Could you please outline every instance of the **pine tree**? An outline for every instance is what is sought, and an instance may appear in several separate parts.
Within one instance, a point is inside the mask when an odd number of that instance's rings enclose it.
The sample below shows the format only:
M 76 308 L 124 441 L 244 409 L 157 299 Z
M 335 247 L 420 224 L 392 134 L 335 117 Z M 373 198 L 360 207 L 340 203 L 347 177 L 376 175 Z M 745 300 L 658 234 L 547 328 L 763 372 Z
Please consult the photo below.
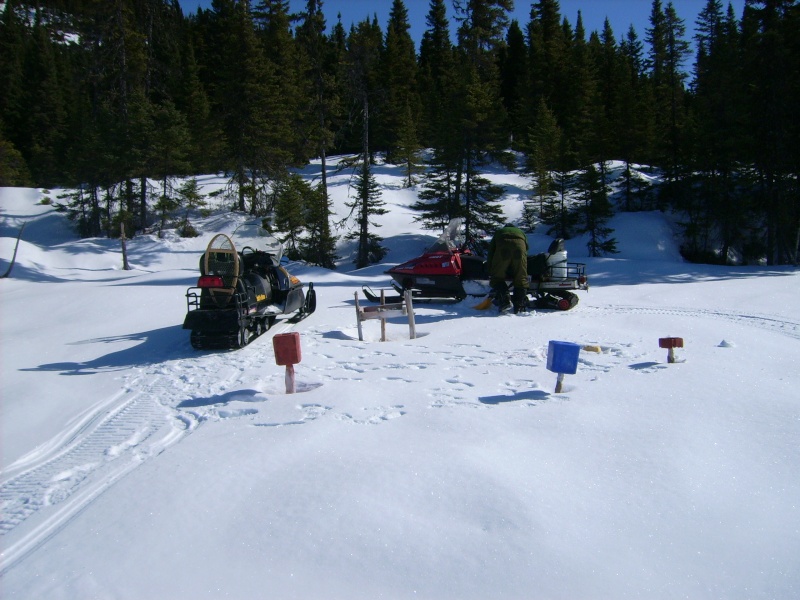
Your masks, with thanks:
M 297 34 L 299 61 L 304 73 L 306 104 L 305 114 L 308 118 L 301 122 L 301 128 L 312 152 L 320 156 L 320 185 L 316 190 L 310 191 L 306 202 L 308 235 L 302 243 L 301 252 L 307 261 L 328 268 L 334 268 L 337 257 L 335 253 L 335 238 L 331 232 L 331 212 L 327 181 L 327 153 L 334 143 L 334 128 L 341 116 L 341 97 L 338 93 L 337 76 L 341 71 L 334 43 L 324 36 L 325 26 L 321 0 L 308 0 Z
M 283 181 L 276 184 L 275 197 L 275 210 L 274 227 L 284 235 L 279 240 L 287 246 L 287 256 L 294 261 L 302 257 L 299 247 L 302 232 L 306 225 L 307 203 L 311 198 L 311 187 L 297 174 L 292 174 Z
M 669 89 L 665 63 L 667 51 L 666 42 L 667 34 L 663 6 L 661 0 L 653 0 L 649 20 L 651 27 L 645 30 L 645 41 L 649 47 L 645 61 L 648 90 L 652 95 L 652 105 L 649 110 L 653 116 L 654 124 L 653 135 L 649 137 L 645 160 L 650 164 L 662 167 L 666 164 L 667 160 L 665 147 L 668 136 L 668 119 L 669 109 L 667 97 Z
M 799 108 L 800 77 L 798 73 L 800 49 L 797 31 L 800 21 L 797 8 L 792 0 L 747 0 L 742 21 L 743 43 L 745 50 L 744 68 L 747 99 L 748 156 L 755 168 L 757 177 L 754 192 L 764 221 L 766 257 L 768 264 L 798 264 L 800 260 L 800 207 L 797 201 L 797 174 L 799 169 L 797 143 L 798 128 L 796 116 Z
M 383 49 L 383 36 L 376 17 L 371 20 L 366 19 L 351 27 L 346 39 L 346 54 L 342 57 L 345 62 L 343 69 L 342 96 L 347 99 L 347 104 L 342 108 L 347 115 L 346 122 L 339 132 L 341 142 L 338 151 L 359 153 L 363 148 L 363 124 L 365 118 L 376 120 L 381 111 L 385 95 L 380 69 L 380 59 Z M 369 115 L 365 109 L 365 105 L 369 105 Z M 376 152 L 374 146 L 370 152 Z
M 413 118 L 411 107 L 407 105 L 403 119 L 399 124 L 397 143 L 395 154 L 395 161 L 403 166 L 404 176 L 404 187 L 411 187 L 416 184 L 417 177 L 424 169 L 421 157 L 421 153 L 422 149 L 418 141 L 417 129 L 414 117 Z
M 306 196 L 304 205 L 306 210 L 304 218 L 305 226 L 305 235 L 299 242 L 300 253 L 303 260 L 311 264 L 320 266 L 324 268 L 335 269 L 338 258 L 336 251 L 336 237 L 332 235 L 330 225 L 331 211 L 321 184 L 316 187 L 312 188 L 306 184 L 307 188 L 304 192 Z
M 576 157 L 576 163 L 572 167 L 577 167 L 593 160 L 592 152 L 594 138 L 596 134 L 595 124 L 598 120 L 595 72 L 586 42 L 581 15 L 579 11 L 576 29 L 570 41 L 570 58 L 567 69 L 567 99 L 562 107 L 563 116 L 560 123 Z M 565 35 L 568 33 L 565 19 Z
M 0 187 L 17 186 L 27 186 L 32 184 L 25 160 L 20 152 L 14 147 L 12 143 L 4 139 L 2 131 L 2 123 L 0 123 Z
M 538 219 L 548 220 L 546 206 L 551 207 L 556 194 L 553 171 L 557 168 L 563 133 L 558 124 L 554 114 L 545 103 L 544 99 L 540 98 L 537 113 L 536 124 L 529 132 L 526 147 L 530 149 L 526 156 L 525 165 L 525 171 L 533 180 L 531 198 L 525 202 L 523 209 L 523 221 L 528 229 L 534 230 Z
M 422 222 L 423 228 L 441 231 L 453 217 L 465 216 L 459 198 L 458 175 L 448 160 L 440 156 L 439 152 L 434 149 L 428 162 L 428 169 L 420 190 L 418 194 L 418 201 L 412 204 L 409 208 L 420 213 L 414 220 Z
M 0 115 L 2 119 L 0 133 L 4 134 L 9 146 L 24 161 L 21 151 L 26 144 L 27 137 L 25 116 L 26 112 L 25 108 L 26 80 L 23 75 L 23 61 L 26 54 L 26 31 L 17 14 L 16 0 L 7 0 L 2 16 L 2 25 L 0 29 L 0 85 Z
M 355 197 L 346 204 L 355 218 L 356 229 L 347 235 L 345 239 L 357 240 L 356 258 L 354 262 L 357 268 L 362 268 L 379 261 L 386 255 L 387 249 L 381 245 L 382 238 L 374 233 L 374 229 L 381 226 L 372 218 L 386 213 L 380 190 L 373 174 L 368 156 L 368 149 L 364 150 L 361 157 L 358 171 L 354 185 Z
M 568 239 L 573 236 L 578 222 L 578 216 L 571 206 L 569 196 L 575 185 L 576 176 L 573 166 L 576 162 L 575 155 L 571 148 L 570 142 L 563 134 L 559 139 L 559 144 L 555 160 L 555 168 L 553 172 L 553 178 L 555 194 L 545 199 L 541 217 L 542 222 L 548 226 L 548 234 L 560 238 Z
M 422 103 L 422 111 L 420 137 L 423 146 L 436 149 L 442 159 L 449 160 L 446 149 L 450 149 L 452 145 L 452 138 L 456 129 L 455 120 L 457 116 L 453 106 L 457 95 L 454 48 L 449 36 L 450 25 L 446 15 L 445 0 L 431 0 L 430 9 L 426 18 L 428 29 L 424 32 L 420 46 L 419 63 L 419 90 Z
M 174 212 L 180 206 L 178 200 L 171 196 L 162 194 L 158 199 L 154 207 L 159 216 L 158 233 L 159 238 L 163 237 L 165 228 L 168 222 L 172 217 Z
M 253 13 L 253 23 L 265 58 L 272 66 L 270 72 L 274 74 L 274 79 L 269 83 L 272 95 L 268 103 L 270 127 L 270 143 L 281 149 L 274 157 L 273 172 L 281 172 L 280 164 L 283 160 L 287 164 L 303 164 L 309 159 L 309 150 L 304 139 L 299 135 L 304 121 L 302 113 L 298 108 L 303 106 L 307 101 L 301 79 L 304 70 L 298 68 L 300 54 L 291 30 L 292 17 L 289 13 L 289 0 L 258 0 Z
M 418 140 L 410 138 L 416 130 L 416 123 L 420 110 L 420 101 L 417 88 L 417 64 L 414 43 L 409 32 L 408 12 L 402 0 L 393 0 L 381 60 L 381 68 L 385 99 L 383 104 L 377 144 L 386 148 L 386 160 L 392 163 L 407 162 L 408 158 L 407 151 L 400 155 L 401 144 L 407 149 L 418 145 Z
M 590 256 L 595 257 L 616 253 L 616 239 L 608 236 L 614 231 L 607 226 L 607 222 L 613 215 L 613 210 L 608 195 L 608 186 L 603 182 L 602 167 L 600 172 L 594 165 L 590 165 L 579 175 L 578 192 L 583 201 L 582 214 L 582 222 L 577 232 L 588 234 L 587 248 Z
M 276 107 L 281 105 L 278 82 L 280 75 L 276 71 L 273 63 L 267 60 L 256 36 L 248 0 L 241 0 L 233 6 L 225 0 L 214 0 L 212 6 L 218 11 L 217 21 L 219 36 L 215 42 L 215 49 L 226 61 L 215 91 L 217 106 L 221 113 L 227 145 L 226 168 L 232 174 L 231 183 L 235 190 L 238 210 L 258 214 L 266 214 L 270 209 L 267 197 L 269 181 L 282 179 L 291 160 L 293 136 L 282 109 Z
M 362 268 L 383 258 L 387 250 L 380 245 L 381 239 L 373 230 L 380 225 L 373 220 L 374 216 L 385 214 L 379 188 L 372 172 L 372 151 L 370 145 L 370 124 L 372 99 L 378 93 L 378 61 L 381 50 L 381 33 L 377 22 L 363 21 L 351 31 L 348 41 L 348 55 L 350 83 L 354 98 L 360 105 L 361 145 L 355 184 L 355 199 L 347 204 L 355 218 L 356 229 L 347 235 L 347 239 L 357 239 L 357 249 L 355 263 L 358 268 Z
M 487 154 L 498 153 L 507 143 L 505 124 L 506 117 L 500 95 L 500 81 L 498 63 L 498 49 L 504 42 L 504 32 L 508 22 L 507 13 L 513 4 L 508 0 L 467 0 L 461 8 L 461 24 L 458 30 L 459 72 L 459 87 L 460 103 L 456 106 L 461 115 L 459 127 L 461 168 L 464 178 L 460 192 L 463 198 L 466 236 L 471 238 L 474 227 L 483 228 L 493 222 L 494 216 L 499 209 L 494 203 L 496 197 L 493 190 L 488 190 L 477 174 L 478 169 Z
M 148 174 L 152 177 L 160 179 L 162 183 L 161 196 L 174 196 L 170 181 L 174 175 L 184 175 L 190 171 L 190 165 L 187 159 L 190 146 L 190 135 L 186 120 L 183 114 L 179 112 L 171 101 L 167 100 L 157 105 L 151 105 L 151 127 L 150 144 L 146 161 Z
M 695 75 L 693 106 L 694 126 L 692 132 L 694 139 L 693 166 L 696 173 L 699 210 L 703 212 L 708 225 L 717 229 L 721 246 L 719 255 L 724 263 L 735 246 L 742 247 L 746 220 L 748 216 L 744 193 L 740 193 L 741 183 L 736 175 L 739 150 L 743 143 L 741 127 L 744 105 L 740 84 L 741 78 L 739 52 L 740 43 L 737 23 L 731 7 L 727 18 L 723 16 L 721 0 L 709 0 L 697 20 Z M 691 240 L 689 246 L 697 246 L 697 240 Z M 709 255 L 713 248 L 702 248 Z
M 190 216 L 192 212 L 201 209 L 207 205 L 204 195 L 200 193 L 199 185 L 196 178 L 191 178 L 184 181 L 177 191 L 177 197 L 179 205 L 185 209 L 184 217 L 178 232 L 183 237 L 197 237 L 199 234 L 190 222 Z
M 622 115 L 630 88 L 629 72 L 626 67 L 622 53 L 618 49 L 612 28 L 607 18 L 600 37 L 593 33 L 590 37 L 589 48 L 597 90 L 595 117 L 592 124 L 593 134 L 592 147 L 590 153 L 594 160 L 617 159 L 621 157 L 621 147 L 618 143 L 619 133 L 628 126 Z
M 564 30 L 561 26 L 560 8 L 557 0 L 539 0 L 531 4 L 530 21 L 527 27 L 527 35 L 529 46 L 529 78 L 528 105 L 533 114 L 530 114 L 527 123 L 528 128 L 534 124 L 535 113 L 540 97 L 554 110 L 559 123 L 563 122 L 564 111 L 561 109 L 566 99 L 567 74 L 566 70 L 569 39 L 565 37 Z
M 686 91 L 684 86 L 687 75 L 683 67 L 690 54 L 690 45 L 684 38 L 686 30 L 683 20 L 679 18 L 671 1 L 667 6 L 665 12 L 665 21 L 667 36 L 667 50 L 666 65 L 669 89 L 669 135 L 670 161 L 672 168 L 677 169 L 685 160 L 683 132 L 686 124 L 686 116 L 684 108 Z
M 631 25 L 624 40 L 620 42 L 620 69 L 621 75 L 618 102 L 618 116 L 620 120 L 618 135 L 619 158 L 625 161 L 624 182 L 624 209 L 628 211 L 634 210 L 634 205 L 637 199 L 641 199 L 646 192 L 643 180 L 635 176 L 632 163 L 644 161 L 647 149 L 651 144 L 654 129 L 651 97 L 649 93 L 651 89 L 646 83 L 644 72 L 643 46 Z
M 478 234 L 489 235 L 501 227 L 506 221 L 502 207 L 497 203 L 506 191 L 503 186 L 491 183 L 489 179 L 478 174 L 477 169 L 469 169 L 466 174 L 466 194 L 471 200 L 467 207 L 469 211 L 467 214 L 470 222 L 469 234 L 464 233 L 468 239 L 474 237 Z
M 26 91 L 24 102 L 27 109 L 23 118 L 27 132 L 27 144 L 20 149 L 26 157 L 33 179 L 42 185 L 51 186 L 63 179 L 63 167 L 67 135 L 67 115 L 56 60 L 56 51 L 50 39 L 47 27 L 38 22 L 39 17 L 37 12 L 37 18 L 26 54 L 24 65 L 24 76 L 26 80 Z
M 684 82 L 687 76 L 682 67 L 690 52 L 688 42 L 683 39 L 685 28 L 683 21 L 679 19 L 671 2 L 663 10 L 661 0 L 653 0 L 650 22 L 652 27 L 647 30 L 647 40 L 651 46 L 648 64 L 655 105 L 656 131 L 655 147 L 653 156 L 657 165 L 665 169 L 667 184 L 662 188 L 671 200 L 679 202 L 682 195 L 679 191 L 680 169 L 685 165 L 683 132 L 686 123 Z
M 426 22 L 428 26 L 422 37 L 419 60 L 420 90 L 423 105 L 420 137 L 430 150 L 418 202 L 411 207 L 422 213 L 418 218 L 426 228 L 441 230 L 453 217 L 465 215 L 460 205 L 463 182 L 462 141 L 459 105 L 462 100 L 462 89 L 457 68 L 456 52 L 450 39 L 450 27 L 444 0 L 431 0 Z
M 506 112 L 509 116 L 509 127 L 511 139 L 511 147 L 516 149 L 516 144 L 524 139 L 526 107 L 530 100 L 528 96 L 528 50 L 523 33 L 517 20 L 513 20 L 508 29 L 505 45 L 500 48 L 499 55 L 502 99 Z
M 186 118 L 186 122 L 190 137 L 190 145 L 188 157 L 192 173 L 207 173 L 215 170 L 219 167 L 225 145 L 224 137 L 218 122 L 212 114 L 211 103 L 203 82 L 200 76 L 200 67 L 197 62 L 194 50 L 194 43 L 189 39 L 184 53 L 185 59 L 185 65 L 183 71 L 183 88 L 180 96 L 180 107 Z

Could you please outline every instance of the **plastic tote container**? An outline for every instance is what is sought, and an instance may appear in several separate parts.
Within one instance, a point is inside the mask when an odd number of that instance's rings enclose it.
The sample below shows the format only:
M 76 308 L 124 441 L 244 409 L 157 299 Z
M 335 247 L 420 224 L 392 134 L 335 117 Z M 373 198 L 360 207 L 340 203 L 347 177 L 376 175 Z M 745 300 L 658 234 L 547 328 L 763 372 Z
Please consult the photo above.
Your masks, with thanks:
M 567 252 L 564 246 L 564 240 L 560 238 L 552 242 L 548 250 L 547 264 L 550 269 L 550 276 L 552 280 L 562 280 L 567 278 Z

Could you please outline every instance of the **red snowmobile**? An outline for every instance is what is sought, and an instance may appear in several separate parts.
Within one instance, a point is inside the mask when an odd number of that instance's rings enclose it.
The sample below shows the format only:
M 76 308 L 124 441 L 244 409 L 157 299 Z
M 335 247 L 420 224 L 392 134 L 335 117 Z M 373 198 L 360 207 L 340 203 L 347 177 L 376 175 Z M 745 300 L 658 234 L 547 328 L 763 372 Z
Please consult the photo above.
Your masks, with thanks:
M 466 240 L 462 232 L 463 218 L 456 218 L 451 220 L 441 235 L 422 255 L 385 271 L 393 278 L 391 285 L 399 295 L 396 300 L 407 290 L 411 290 L 413 298 L 427 300 L 462 300 L 469 296 L 484 296 L 490 293 L 485 246 L 474 241 Z M 588 290 L 588 281 L 584 263 L 568 263 L 563 239 L 556 239 L 551 244 L 547 252 L 528 256 L 528 308 L 572 309 L 578 302 L 578 296 L 569 290 Z M 380 302 L 380 295 L 365 286 L 362 290 L 371 302 Z M 395 301 L 395 298 L 384 298 L 384 302 Z

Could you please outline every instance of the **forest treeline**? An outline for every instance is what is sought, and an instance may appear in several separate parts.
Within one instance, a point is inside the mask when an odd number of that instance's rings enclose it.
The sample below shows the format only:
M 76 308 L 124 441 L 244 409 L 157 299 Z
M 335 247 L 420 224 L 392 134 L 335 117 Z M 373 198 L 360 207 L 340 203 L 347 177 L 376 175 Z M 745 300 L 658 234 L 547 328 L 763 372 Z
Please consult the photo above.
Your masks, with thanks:
M 531 184 L 522 212 L 525 227 L 545 223 L 556 237 L 586 234 L 593 256 L 615 252 L 615 239 L 607 223 L 614 210 L 674 210 L 681 216 L 684 255 L 691 260 L 797 264 L 800 245 L 800 5 L 794 0 L 746 0 L 741 16 L 720 0 L 707 0 L 698 15 L 678 15 L 672 3 L 653 0 L 645 31 L 586 31 L 579 12 L 572 23 L 555 0 L 533 1 L 526 24 L 509 18 L 513 0 L 430 0 L 424 32 L 418 47 L 411 37 L 404 0 L 394 0 L 387 24 L 373 17 L 354 24 L 327 23 L 322 0 L 307 0 L 304 11 L 291 15 L 287 0 L 213 0 L 210 8 L 185 16 L 177 0 L 6 0 L 0 27 L 0 185 L 58 186 L 74 190 L 62 201 L 84 236 L 132 234 L 183 214 L 181 233 L 191 236 L 190 211 L 204 205 L 193 175 L 224 172 L 232 208 L 262 217 L 284 235 L 296 257 L 332 268 L 338 231 L 357 241 L 356 265 L 363 266 L 384 256 L 374 217 L 385 211 L 372 171 L 377 156 L 404 169 L 406 185 L 417 185 L 419 218 L 427 228 L 439 229 L 452 217 L 465 216 L 469 234 L 490 232 L 505 219 L 498 201 L 504 191 L 480 174 L 489 162 L 523 170 Z M 347 228 L 333 222 L 326 182 L 326 156 L 351 155 L 354 182 Z M 609 163 L 614 159 L 625 163 L 624 192 L 616 205 L 609 198 Z M 315 157 L 323 160 L 318 184 L 312 185 L 293 173 Z M 641 172 L 657 171 L 661 183 L 653 188 Z M 688 39 L 685 18 L 694 19 L 696 35 Z

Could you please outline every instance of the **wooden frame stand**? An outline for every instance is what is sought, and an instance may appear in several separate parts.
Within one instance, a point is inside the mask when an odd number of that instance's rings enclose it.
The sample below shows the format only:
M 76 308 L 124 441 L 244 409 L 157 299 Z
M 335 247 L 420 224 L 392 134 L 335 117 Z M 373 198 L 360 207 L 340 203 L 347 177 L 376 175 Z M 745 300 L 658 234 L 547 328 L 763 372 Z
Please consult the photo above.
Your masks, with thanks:
M 358 292 L 354 292 L 359 340 L 363 342 L 363 335 L 362 322 L 366 320 L 375 319 L 380 319 L 381 323 L 381 341 L 386 341 L 386 319 L 390 317 L 399 316 L 407 316 L 409 325 L 410 335 L 410 339 L 416 339 L 415 321 L 411 294 L 410 290 L 405 290 L 402 302 L 386 304 L 384 290 L 381 290 L 381 300 L 379 305 L 373 305 L 361 307 L 359 301 Z

